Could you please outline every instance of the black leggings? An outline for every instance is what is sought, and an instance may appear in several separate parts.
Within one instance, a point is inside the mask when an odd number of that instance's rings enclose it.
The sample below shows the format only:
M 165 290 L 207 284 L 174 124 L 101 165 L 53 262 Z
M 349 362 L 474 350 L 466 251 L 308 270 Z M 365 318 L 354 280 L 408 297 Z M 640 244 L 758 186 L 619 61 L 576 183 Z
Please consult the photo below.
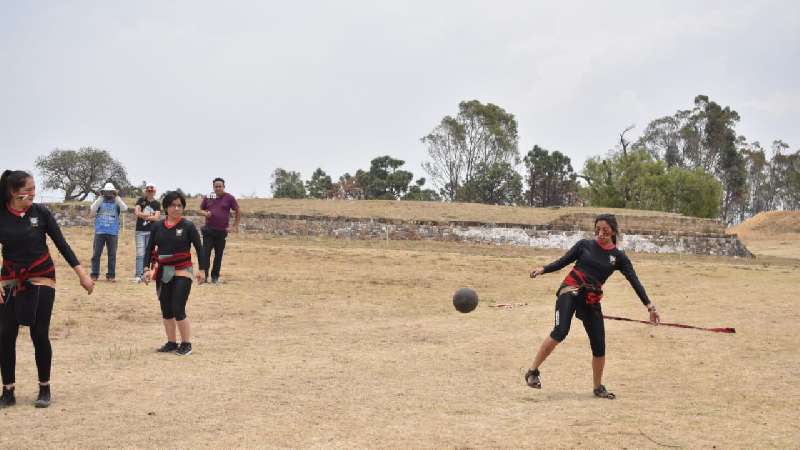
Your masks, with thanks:
M 173 319 L 181 321 L 186 319 L 186 307 L 192 284 L 191 278 L 180 276 L 175 276 L 167 283 L 158 283 L 157 287 L 157 291 L 162 313 L 163 319 Z
M 604 323 L 600 303 L 590 305 L 586 303 L 585 298 L 583 294 L 574 295 L 570 293 L 565 293 L 557 297 L 555 309 L 555 324 L 554 328 L 550 334 L 550 337 L 559 342 L 563 341 L 567 336 L 569 332 L 573 313 L 581 320 L 589 338 L 593 357 L 601 357 L 605 355 L 605 340 Z
M 52 349 L 49 337 L 49 328 L 56 290 L 48 286 L 28 285 L 22 301 L 38 297 L 38 303 L 35 320 L 30 328 L 30 334 L 35 350 L 35 359 L 38 372 L 39 381 L 43 383 L 50 380 Z M 8 291 L 4 291 L 5 304 L 0 305 L 0 370 L 2 374 L 2 383 L 6 385 L 15 383 L 16 344 L 19 328 L 14 304 L 17 299 L 15 295 L 8 295 Z

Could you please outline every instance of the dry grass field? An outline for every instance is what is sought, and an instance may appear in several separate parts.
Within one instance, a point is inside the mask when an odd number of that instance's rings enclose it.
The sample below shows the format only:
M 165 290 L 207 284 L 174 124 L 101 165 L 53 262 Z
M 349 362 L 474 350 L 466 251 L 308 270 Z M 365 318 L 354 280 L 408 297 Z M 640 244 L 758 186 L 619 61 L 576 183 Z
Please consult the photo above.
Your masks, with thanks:
M 382 218 L 418 221 L 422 220 L 446 222 L 453 221 L 471 221 L 491 223 L 542 224 L 567 214 L 579 212 L 610 212 L 621 215 L 632 214 L 639 216 L 670 216 L 677 217 L 681 215 L 652 211 L 606 208 L 569 207 L 559 208 L 535 208 L 511 206 L 487 205 L 472 203 L 440 202 L 419 202 L 384 200 L 356 201 L 304 199 L 238 199 L 243 213 L 273 213 L 295 215 L 339 216 L 357 218 Z M 187 201 L 187 209 L 198 210 L 201 201 L 198 197 Z M 136 199 L 124 199 L 132 208 Z
M 564 273 L 529 279 L 528 270 L 558 257 L 561 252 L 504 247 L 423 242 L 362 242 L 242 235 L 230 237 L 223 267 L 224 285 L 194 286 L 187 311 L 194 327 L 194 353 L 186 358 L 153 352 L 164 340 L 154 287 L 129 283 L 133 268 L 133 238 L 129 231 L 121 238 L 117 284 L 99 282 L 92 297 L 82 293 L 73 275 L 58 256 L 59 286 L 51 330 L 54 348 L 53 405 L 47 410 L 35 410 L 36 378 L 32 347 L 24 330 L 18 343 L 17 406 L 0 411 L 0 448 L 50 447 L 67 448 L 129 447 L 188 448 L 270 447 L 403 448 L 800 448 L 798 309 L 794 306 L 800 268 L 798 239 L 785 241 L 794 252 L 748 259 L 633 254 L 632 259 L 664 321 L 737 328 L 734 335 L 606 321 L 608 356 L 605 383 L 619 398 L 612 401 L 592 397 L 589 343 L 579 323 L 543 367 L 543 390 L 530 390 L 521 378 L 539 343 L 552 327 L 553 294 Z M 604 312 L 645 320 L 647 313 L 619 273 L 607 283 Z M 451 306 L 452 291 L 468 285 L 480 292 L 481 304 L 472 314 L 458 314 Z M 91 231 L 70 228 L 65 232 L 86 265 L 90 255 Z M 500 303 L 525 304 L 509 309 L 493 308 Z

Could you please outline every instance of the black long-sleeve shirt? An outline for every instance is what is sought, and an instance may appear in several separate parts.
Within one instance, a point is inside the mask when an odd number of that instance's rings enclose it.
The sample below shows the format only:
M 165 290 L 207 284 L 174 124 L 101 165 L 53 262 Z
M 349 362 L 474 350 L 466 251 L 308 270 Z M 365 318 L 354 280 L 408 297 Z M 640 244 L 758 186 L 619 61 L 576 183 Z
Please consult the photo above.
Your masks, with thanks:
M 200 270 L 208 270 L 208 260 L 202 246 L 201 236 L 196 227 L 192 222 L 182 218 L 178 223 L 168 228 L 165 224 L 166 219 L 154 223 L 151 232 L 149 243 L 144 255 L 144 267 L 150 266 L 153 250 L 157 249 L 158 255 L 174 255 L 180 253 L 186 253 L 190 252 L 190 246 L 194 246 L 197 256 Z
M 53 215 L 45 206 L 38 204 L 33 204 L 28 210 L 22 213 L 11 211 L 7 205 L 0 206 L 0 243 L 2 247 L 2 258 L 16 267 L 27 268 L 44 255 L 48 253 L 48 248 L 45 236 L 49 236 L 61 254 L 70 266 L 74 267 L 80 264 L 79 260 L 65 239 Z M 39 268 L 49 267 L 53 264 L 52 259 L 48 258 Z
M 576 268 L 601 284 L 605 282 L 616 269 L 623 274 L 630 284 L 643 304 L 648 305 L 650 301 L 634 270 L 631 261 L 623 251 L 615 247 L 610 250 L 603 249 L 594 239 L 583 239 L 577 243 L 562 257 L 544 267 L 544 273 L 556 272 L 574 261 Z

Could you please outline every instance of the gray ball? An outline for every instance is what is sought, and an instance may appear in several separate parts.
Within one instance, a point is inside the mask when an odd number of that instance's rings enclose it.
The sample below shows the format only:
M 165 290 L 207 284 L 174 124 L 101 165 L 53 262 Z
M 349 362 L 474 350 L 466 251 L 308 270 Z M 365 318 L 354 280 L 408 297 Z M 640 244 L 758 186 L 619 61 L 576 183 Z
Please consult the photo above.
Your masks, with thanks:
M 453 304 L 456 310 L 462 313 L 468 313 L 474 310 L 477 306 L 479 301 L 477 293 L 473 290 L 469 288 L 461 288 L 454 293 L 453 300 Z

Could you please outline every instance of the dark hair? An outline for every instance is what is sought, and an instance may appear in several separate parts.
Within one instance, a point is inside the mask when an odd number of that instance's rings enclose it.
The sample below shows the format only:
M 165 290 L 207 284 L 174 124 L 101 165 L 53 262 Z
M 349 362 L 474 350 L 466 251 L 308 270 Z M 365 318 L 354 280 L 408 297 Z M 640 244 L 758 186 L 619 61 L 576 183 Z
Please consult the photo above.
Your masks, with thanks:
M 600 214 L 595 218 L 594 225 L 596 226 L 599 221 L 605 221 L 609 225 L 612 230 L 614 234 L 612 237 L 612 241 L 616 246 L 617 242 L 617 237 L 619 233 L 619 229 L 617 220 L 615 216 L 611 214 Z
M 212 185 L 219 181 L 220 183 L 221 181 L 224 187 L 225 185 L 225 180 L 219 176 L 212 181 Z
M 5 170 L 0 177 L 0 199 L 2 206 L 11 202 L 11 193 L 20 189 L 25 185 L 28 179 L 32 177 L 30 173 L 20 170 Z
M 167 211 L 168 207 L 172 204 L 174 200 L 179 199 L 184 209 L 186 206 L 186 198 L 181 192 L 177 191 L 169 191 L 165 193 L 162 202 L 162 206 L 165 212 Z

